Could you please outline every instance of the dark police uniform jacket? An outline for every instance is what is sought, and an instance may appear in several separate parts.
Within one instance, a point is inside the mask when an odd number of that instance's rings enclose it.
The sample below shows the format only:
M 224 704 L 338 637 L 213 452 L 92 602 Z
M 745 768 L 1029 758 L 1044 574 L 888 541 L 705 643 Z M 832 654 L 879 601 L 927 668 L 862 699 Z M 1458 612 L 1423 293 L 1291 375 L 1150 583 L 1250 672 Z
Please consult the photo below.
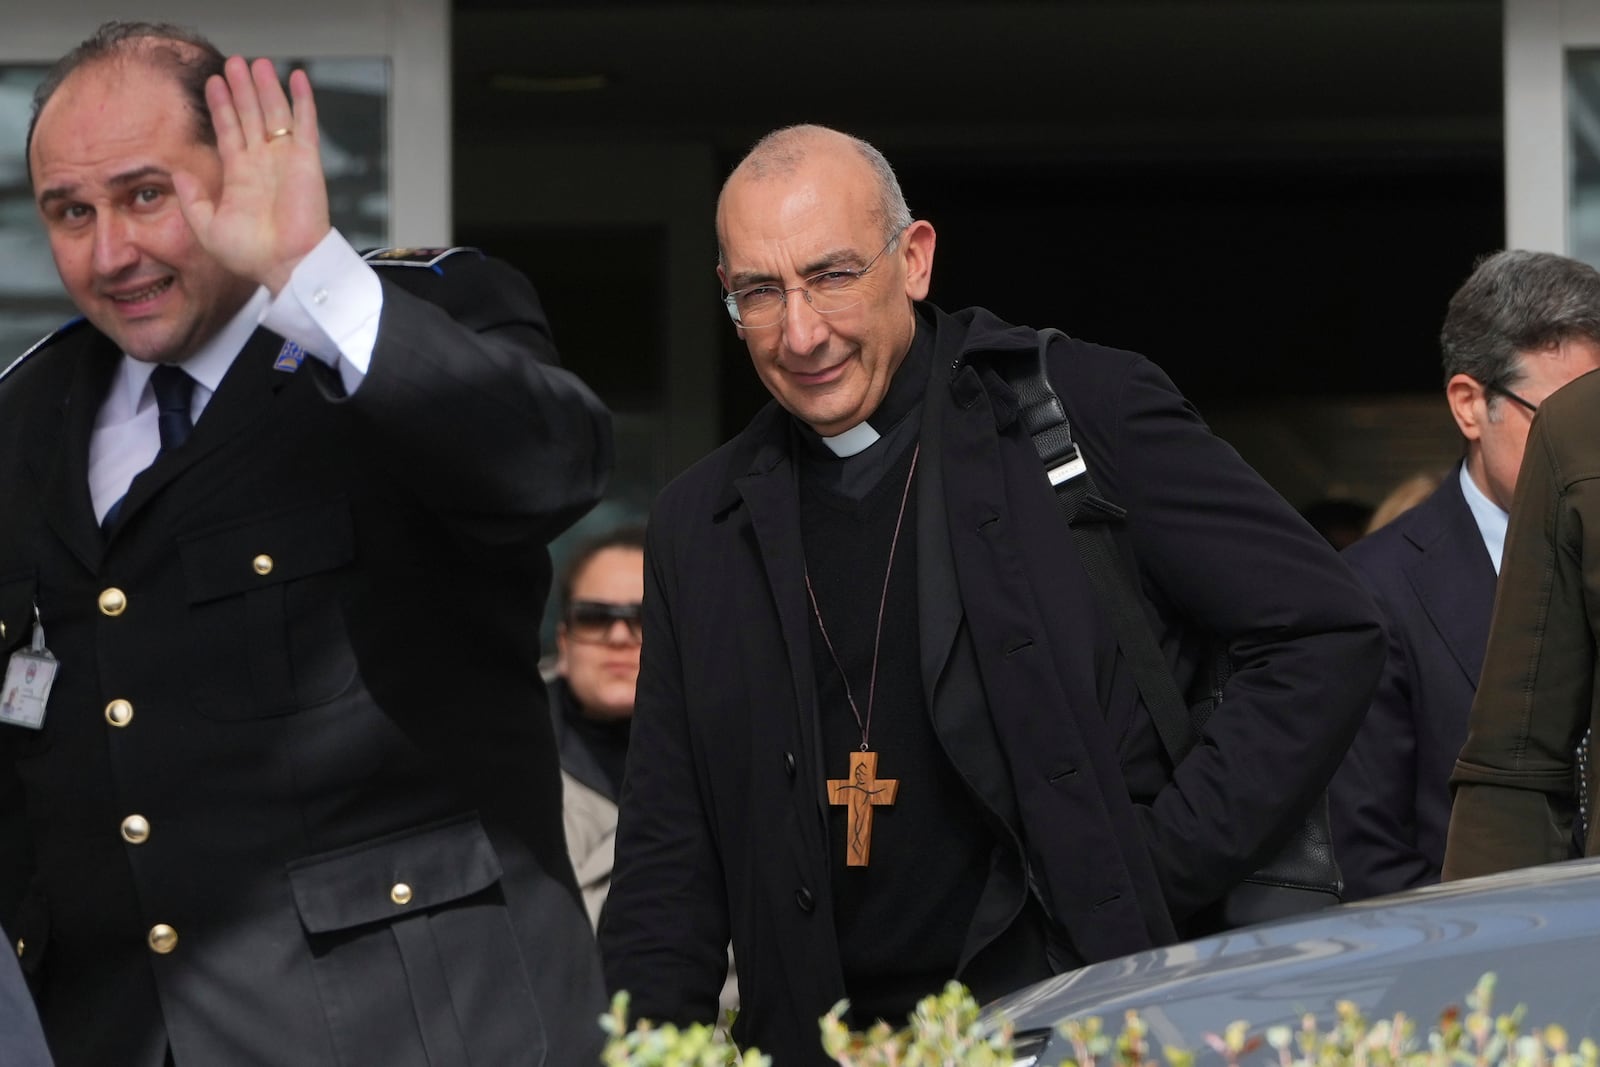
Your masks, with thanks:
M 1096 961 L 1166 942 L 1274 849 L 1325 787 L 1365 710 L 1384 655 L 1375 606 L 1331 548 L 1204 423 L 1157 367 L 1137 355 L 1064 339 L 1051 346 L 1049 370 L 1102 494 L 1128 512 L 1118 534 L 1136 561 L 1172 665 L 1185 683 L 1197 672 L 1206 633 L 1226 642 L 1237 666 L 1203 744 L 1173 774 L 1070 541 L 1041 462 L 1016 417 L 1015 395 L 984 363 L 984 352 L 1034 352 L 1038 335 L 974 308 L 952 316 L 920 307 L 937 338 L 924 405 L 916 503 L 920 663 L 933 730 L 979 802 L 1004 829 L 962 954 L 963 964 L 1012 926 L 1032 883 L 1077 956 Z M 679 477 L 659 498 L 648 527 L 642 663 L 611 891 L 600 929 L 609 987 L 629 990 L 635 1015 L 670 1020 L 713 1019 L 730 935 L 740 974 L 741 1009 L 734 1032 L 787 1065 L 823 1062 L 815 1020 L 845 994 L 828 888 L 826 755 L 820 751 L 790 416 L 773 403 L 739 436 Z
M 177 1064 L 572 1064 L 598 1048 L 599 965 L 564 847 L 557 761 L 537 665 L 536 632 L 550 577 L 546 543 L 597 500 L 612 462 L 608 415 L 591 393 L 556 363 L 538 298 L 520 274 L 468 250 L 428 268 L 382 268 L 384 304 L 369 374 L 347 399 L 333 370 L 308 357 L 294 374 L 275 368 L 283 340 L 258 329 L 227 373 L 186 443 L 137 476 L 114 524 L 102 532 L 93 517 L 86 471 L 90 431 L 120 352 L 86 324 L 69 330 L 0 382 L 0 614 L 6 655 L 29 641 L 35 606 L 60 668 L 42 731 L 0 724 L 0 831 L 27 850 L 0 863 L 0 900 L 61 1065 L 158 1065 L 168 1043 Z

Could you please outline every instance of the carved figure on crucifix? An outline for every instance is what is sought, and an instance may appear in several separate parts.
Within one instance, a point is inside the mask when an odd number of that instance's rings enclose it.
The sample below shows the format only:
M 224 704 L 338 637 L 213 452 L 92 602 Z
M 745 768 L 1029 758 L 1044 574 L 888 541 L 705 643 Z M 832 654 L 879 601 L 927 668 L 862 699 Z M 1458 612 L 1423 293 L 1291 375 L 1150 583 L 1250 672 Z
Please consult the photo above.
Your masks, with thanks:
M 878 779 L 876 775 L 877 753 L 868 751 L 851 752 L 849 778 L 828 780 L 829 804 L 847 806 L 847 866 L 867 866 L 870 856 L 874 806 L 892 806 L 897 798 L 899 779 Z

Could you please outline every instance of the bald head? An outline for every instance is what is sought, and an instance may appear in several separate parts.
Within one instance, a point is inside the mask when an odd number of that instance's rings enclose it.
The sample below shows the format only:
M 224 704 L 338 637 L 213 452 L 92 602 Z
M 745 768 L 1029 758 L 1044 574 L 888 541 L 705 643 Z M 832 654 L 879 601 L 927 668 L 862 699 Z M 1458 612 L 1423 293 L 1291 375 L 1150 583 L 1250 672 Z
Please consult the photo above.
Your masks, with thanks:
M 225 57 L 207 38 L 190 29 L 172 24 L 128 21 L 113 21 L 102 24 L 93 34 L 54 63 L 33 94 L 30 120 L 25 143 L 25 158 L 31 159 L 31 150 L 40 116 L 65 81 L 82 69 L 108 63 L 144 65 L 170 75 L 180 90 L 195 123 L 196 141 L 202 144 L 215 145 L 215 134 L 205 96 L 205 85 L 211 74 L 222 75 Z
M 916 306 L 929 292 L 936 236 L 928 220 L 912 220 L 888 162 L 867 143 L 819 126 L 780 129 L 757 144 L 726 181 L 718 202 L 719 277 L 737 332 L 748 348 L 758 375 L 780 405 L 823 437 L 837 436 L 866 420 L 879 407 L 916 334 Z M 761 293 L 772 311 L 782 304 L 780 317 L 762 314 L 745 321 L 738 306 Z
M 719 196 L 717 214 L 720 265 L 727 266 L 724 224 L 725 208 L 730 192 L 745 184 L 760 184 L 792 180 L 806 168 L 819 165 L 834 168 L 850 183 L 871 188 L 871 215 L 886 242 L 914 221 L 891 165 L 880 151 L 866 141 L 829 128 L 810 124 L 779 128 L 759 140 L 728 177 Z

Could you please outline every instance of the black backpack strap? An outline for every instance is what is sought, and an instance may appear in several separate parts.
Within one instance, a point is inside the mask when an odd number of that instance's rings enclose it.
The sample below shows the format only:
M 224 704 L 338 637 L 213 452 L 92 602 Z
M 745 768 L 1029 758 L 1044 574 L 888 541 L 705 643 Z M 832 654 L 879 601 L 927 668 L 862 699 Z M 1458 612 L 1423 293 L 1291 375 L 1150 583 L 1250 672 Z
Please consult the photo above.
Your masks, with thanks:
M 1083 455 L 1073 441 L 1063 405 L 1048 379 L 1046 357 L 1049 344 L 1064 332 L 1049 328 L 1040 330 L 1036 357 L 1030 362 L 1024 359 L 1001 359 L 991 363 L 1019 400 L 1019 418 L 1041 459 L 1073 541 L 1102 607 L 1107 611 L 1118 642 L 1170 759 L 1177 765 L 1198 740 L 1184 701 L 1163 657 L 1128 571 L 1122 564 L 1109 520 L 1120 520 L 1126 512 L 1101 497 Z

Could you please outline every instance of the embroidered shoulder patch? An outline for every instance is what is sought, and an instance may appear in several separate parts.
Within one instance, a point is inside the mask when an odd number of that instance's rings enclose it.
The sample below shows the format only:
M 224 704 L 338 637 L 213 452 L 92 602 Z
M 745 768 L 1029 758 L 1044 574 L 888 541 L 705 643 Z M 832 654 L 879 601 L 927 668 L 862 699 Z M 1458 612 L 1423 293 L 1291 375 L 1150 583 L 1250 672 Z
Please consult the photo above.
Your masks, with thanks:
M 478 249 L 465 246 L 457 246 L 446 248 L 416 248 L 410 247 L 374 249 L 364 253 L 362 258 L 374 266 L 398 266 L 432 268 L 452 255 L 469 252 L 482 255 Z
M 0 382 L 32 357 L 75 330 L 87 321 L 82 315 L 74 317 L 35 343 L 9 364 L 0 370 Z

